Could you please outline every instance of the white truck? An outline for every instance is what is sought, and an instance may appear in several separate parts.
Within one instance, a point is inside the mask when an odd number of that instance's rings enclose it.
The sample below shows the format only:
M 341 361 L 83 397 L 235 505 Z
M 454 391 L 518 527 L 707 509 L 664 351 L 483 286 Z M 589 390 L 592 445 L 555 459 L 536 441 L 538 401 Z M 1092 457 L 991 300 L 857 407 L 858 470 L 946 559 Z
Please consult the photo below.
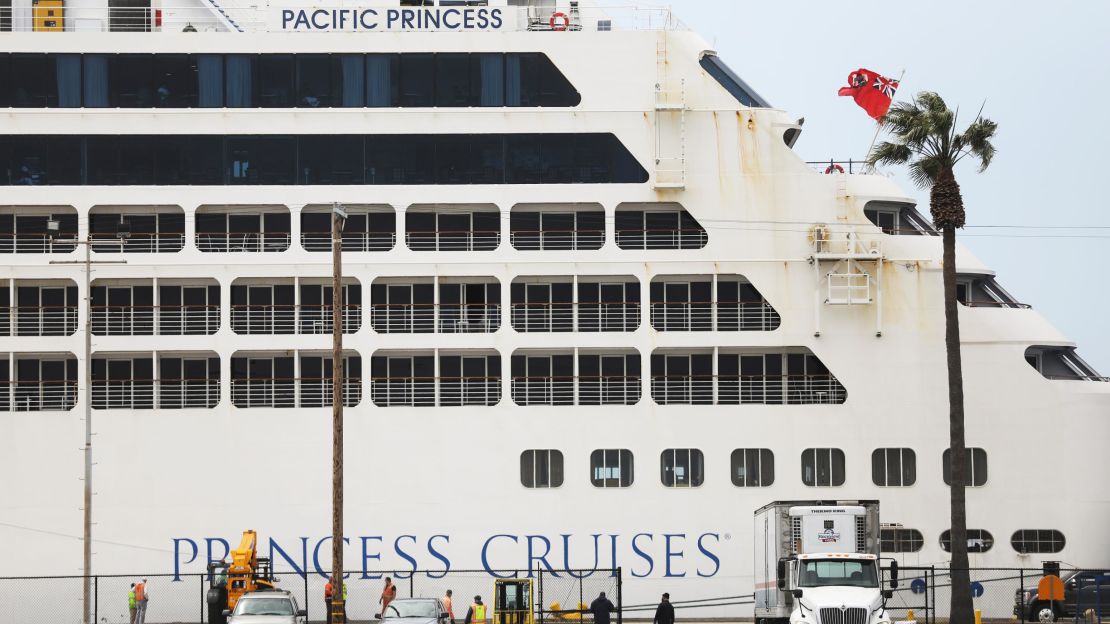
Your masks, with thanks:
M 755 624 L 891 624 L 884 602 L 892 595 L 891 590 L 882 590 L 879 556 L 879 502 L 872 500 L 853 501 L 781 501 L 768 504 L 755 511 L 755 589 Z M 890 588 L 897 587 L 897 563 L 892 561 L 890 569 Z

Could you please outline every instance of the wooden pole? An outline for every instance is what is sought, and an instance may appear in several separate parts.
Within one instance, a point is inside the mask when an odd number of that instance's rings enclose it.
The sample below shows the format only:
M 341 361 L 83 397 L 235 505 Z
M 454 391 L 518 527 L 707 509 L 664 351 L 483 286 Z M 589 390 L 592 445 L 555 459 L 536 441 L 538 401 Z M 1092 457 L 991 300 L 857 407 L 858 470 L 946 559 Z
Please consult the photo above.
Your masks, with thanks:
M 333 365 L 332 369 L 333 459 L 332 512 L 332 604 L 330 622 L 340 624 L 344 622 L 345 606 L 343 592 L 343 379 L 342 334 L 343 329 L 342 266 L 341 258 L 342 248 L 341 230 L 345 215 L 338 204 L 334 204 L 332 216 L 332 258 L 333 264 L 332 289 L 332 351 Z

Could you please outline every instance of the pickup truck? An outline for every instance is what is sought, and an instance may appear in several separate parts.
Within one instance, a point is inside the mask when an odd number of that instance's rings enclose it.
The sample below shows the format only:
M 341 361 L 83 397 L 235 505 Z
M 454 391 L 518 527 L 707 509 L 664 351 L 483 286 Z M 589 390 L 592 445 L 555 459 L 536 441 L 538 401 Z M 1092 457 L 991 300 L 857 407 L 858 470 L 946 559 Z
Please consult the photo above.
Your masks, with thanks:
M 1061 573 L 1061 579 L 1064 583 L 1064 600 L 1055 604 L 1039 599 L 1036 586 L 1024 590 L 1018 589 L 1015 594 L 1014 615 L 1024 621 L 1048 624 L 1062 618 L 1071 618 L 1076 616 L 1077 606 L 1080 616 L 1089 609 L 1098 608 L 1101 617 L 1110 616 L 1110 570 L 1074 570 Z

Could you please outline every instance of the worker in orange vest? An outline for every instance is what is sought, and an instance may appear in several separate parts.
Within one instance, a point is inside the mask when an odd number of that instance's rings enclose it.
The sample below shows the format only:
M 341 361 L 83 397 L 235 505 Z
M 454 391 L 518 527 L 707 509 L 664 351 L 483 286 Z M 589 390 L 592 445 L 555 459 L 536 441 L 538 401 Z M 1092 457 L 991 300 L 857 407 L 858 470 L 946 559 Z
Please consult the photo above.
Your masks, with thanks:
M 331 622 L 331 615 L 333 591 L 333 586 L 330 580 L 324 585 L 325 608 L 326 622 Z M 348 589 L 346 583 L 344 582 L 341 584 L 342 588 L 342 598 L 344 602 L 344 610 L 343 617 L 345 623 L 346 621 L 346 604 L 348 597 Z
M 144 577 L 135 587 L 136 615 L 135 624 L 144 624 L 149 596 L 146 586 L 147 581 Z

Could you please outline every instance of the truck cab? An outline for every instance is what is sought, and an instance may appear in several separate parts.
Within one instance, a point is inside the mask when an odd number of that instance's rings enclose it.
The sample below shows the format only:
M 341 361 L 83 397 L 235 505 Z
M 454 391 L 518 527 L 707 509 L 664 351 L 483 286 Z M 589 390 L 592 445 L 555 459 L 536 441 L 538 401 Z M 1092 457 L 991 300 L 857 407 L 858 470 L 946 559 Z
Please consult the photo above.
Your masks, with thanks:
M 782 591 L 790 592 L 794 607 L 789 616 L 789 624 L 889 624 L 890 618 L 885 609 L 885 599 L 891 595 L 881 590 L 879 563 L 877 555 L 852 553 L 799 554 L 792 559 L 783 559 Z

